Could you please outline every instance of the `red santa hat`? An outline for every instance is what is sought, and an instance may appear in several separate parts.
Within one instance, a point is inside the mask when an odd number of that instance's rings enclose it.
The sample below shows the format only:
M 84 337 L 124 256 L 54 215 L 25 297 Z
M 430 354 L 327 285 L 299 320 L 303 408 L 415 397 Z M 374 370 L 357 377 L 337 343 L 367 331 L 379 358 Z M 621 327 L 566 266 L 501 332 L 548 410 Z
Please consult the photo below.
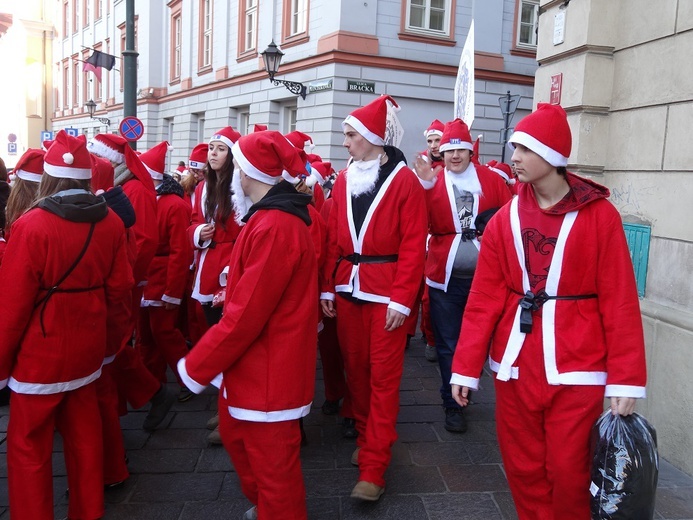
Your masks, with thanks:
M 23 180 L 39 183 L 41 180 L 44 169 L 44 161 L 45 151 L 38 149 L 32 149 L 30 148 L 21 156 L 13 171 L 13 175 Z
M 295 147 L 300 150 L 304 150 L 307 145 L 309 146 L 311 150 L 314 148 L 313 140 L 310 136 L 304 133 L 298 131 L 294 131 L 285 135 L 286 139 Z
M 142 153 L 139 157 L 142 162 L 149 173 L 154 180 L 163 180 L 163 175 L 166 168 L 166 155 L 168 151 L 173 149 L 167 141 L 163 141 L 146 152 Z
M 76 179 L 80 180 L 91 179 L 91 157 L 87 149 L 86 143 L 86 139 L 83 135 L 78 137 L 69 136 L 64 130 L 60 130 L 56 136 L 54 142 L 45 154 L 44 159 L 44 172 L 52 177 Z
M 44 140 L 41 145 L 44 152 L 52 145 L 54 141 L 52 140 Z
M 354 110 L 342 123 L 342 129 L 346 124 L 350 126 L 371 143 L 377 146 L 383 146 L 385 141 L 388 101 L 396 111 L 400 107 L 391 96 L 383 95 L 373 101 L 365 106 Z
M 92 173 L 91 188 L 93 192 L 100 190 L 106 191 L 114 186 L 114 169 L 110 162 L 105 159 L 92 154 L 90 155 L 92 162 Z
M 462 119 L 458 118 L 446 124 L 440 143 L 439 150 L 441 153 L 449 150 L 464 149 L 472 151 L 473 150 L 473 146 L 469 129 Z
M 435 135 L 442 136 L 444 131 L 444 123 L 443 123 L 437 119 L 434 119 L 429 126 L 424 132 L 424 137 L 428 137 L 430 135 Z
M 206 143 L 201 143 L 196 145 L 191 152 L 188 163 L 188 168 L 202 169 L 205 167 L 207 160 L 209 145 Z
M 233 127 L 228 126 L 216 132 L 210 139 L 209 143 L 217 141 L 223 142 L 225 144 L 231 149 L 241 136 L 241 134 L 232 128 Z
M 107 159 L 112 162 L 119 164 L 125 162 L 124 148 L 130 144 L 122 137 L 114 134 L 109 134 L 97 134 L 90 140 L 87 147 L 88 151 L 94 154 Z
M 322 186 L 326 181 L 334 170 L 333 169 L 330 162 L 323 162 L 319 161 L 310 163 L 311 169 L 311 174 L 305 181 L 308 186 L 312 188 L 316 183 Z
M 535 111 L 521 120 L 517 125 L 509 140 L 509 146 L 514 149 L 514 144 L 521 144 L 537 154 L 554 167 L 566 167 L 572 146 L 572 137 L 565 110 L 559 105 L 543 103 L 539 103 Z
M 306 156 L 307 160 L 312 164 L 314 162 L 322 162 L 322 157 L 317 154 L 311 153 L 307 153 Z
M 254 124 L 253 132 L 256 132 L 265 131 L 269 128 L 265 125 L 261 124 Z
M 250 177 L 263 183 L 271 185 L 277 184 L 283 179 L 295 184 L 298 180 L 298 176 L 306 174 L 306 165 L 305 152 L 297 149 L 278 131 L 268 131 L 253 133 L 241 137 L 231 150 L 234 158 L 243 172 Z
M 487 163 L 486 165 L 489 169 L 493 171 L 499 175 L 507 182 L 514 181 L 511 165 L 493 160 Z

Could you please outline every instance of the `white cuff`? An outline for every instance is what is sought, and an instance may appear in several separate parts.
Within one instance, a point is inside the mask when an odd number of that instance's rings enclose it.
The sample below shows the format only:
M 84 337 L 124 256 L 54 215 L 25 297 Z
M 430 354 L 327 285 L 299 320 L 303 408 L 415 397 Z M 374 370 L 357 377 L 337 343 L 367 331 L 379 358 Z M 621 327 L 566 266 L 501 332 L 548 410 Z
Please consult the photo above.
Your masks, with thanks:
M 450 381 L 450 384 L 455 384 L 461 386 L 465 386 L 474 390 L 478 390 L 479 386 L 479 378 L 473 378 L 461 375 L 456 373 L 452 373 Z
M 201 249 L 205 249 L 211 245 L 212 239 L 205 240 L 200 246 L 200 233 L 202 228 L 206 224 L 202 224 L 197 227 L 194 232 L 193 240 L 193 244 L 195 248 Z
M 429 190 L 433 188 L 436 184 L 437 176 L 432 179 L 432 180 L 428 181 L 421 178 L 417 176 L 419 179 L 420 183 L 425 190 Z
M 223 383 L 223 373 L 219 373 L 211 382 L 211 386 L 212 385 L 218 389 L 220 389 Z
M 401 313 L 405 315 L 405 316 L 409 316 L 411 312 L 411 309 L 407 307 L 392 301 L 388 304 L 388 309 L 392 309 Z
M 323 292 L 325 293 L 320 293 L 319 299 L 322 300 L 336 301 L 335 300 L 335 293 L 329 292 Z
M 646 387 L 627 385 L 606 385 L 605 390 L 605 397 L 609 398 L 612 397 L 626 397 L 640 399 L 646 397 Z
M 227 281 L 229 269 L 229 268 L 228 264 L 222 271 L 219 276 L 219 283 L 221 287 L 226 287 L 227 285 Z
M 200 384 L 189 376 L 187 372 L 186 366 L 186 362 L 185 358 L 181 358 L 177 364 L 178 373 L 181 380 L 186 387 L 195 394 L 199 394 L 203 392 L 206 386 Z
M 182 303 L 182 299 L 176 298 L 171 297 L 165 294 L 161 297 L 161 301 L 172 304 L 176 305 L 180 305 Z

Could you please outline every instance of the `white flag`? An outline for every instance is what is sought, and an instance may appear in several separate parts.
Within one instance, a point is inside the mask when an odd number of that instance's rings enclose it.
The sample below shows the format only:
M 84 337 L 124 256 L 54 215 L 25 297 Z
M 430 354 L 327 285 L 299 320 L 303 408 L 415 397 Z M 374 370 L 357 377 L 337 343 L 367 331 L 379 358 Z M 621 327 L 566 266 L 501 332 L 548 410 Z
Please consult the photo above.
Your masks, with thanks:
M 472 20 L 462 53 L 460 60 L 455 88 L 454 113 L 454 118 L 460 118 L 471 128 L 474 118 L 474 107 L 475 103 L 474 94 L 474 85 L 475 81 L 474 74 L 474 21 Z
M 386 124 L 385 139 L 384 137 L 385 144 L 399 148 L 404 134 L 404 129 L 396 114 L 399 109 L 394 107 L 388 100 L 387 103 L 387 113 Z

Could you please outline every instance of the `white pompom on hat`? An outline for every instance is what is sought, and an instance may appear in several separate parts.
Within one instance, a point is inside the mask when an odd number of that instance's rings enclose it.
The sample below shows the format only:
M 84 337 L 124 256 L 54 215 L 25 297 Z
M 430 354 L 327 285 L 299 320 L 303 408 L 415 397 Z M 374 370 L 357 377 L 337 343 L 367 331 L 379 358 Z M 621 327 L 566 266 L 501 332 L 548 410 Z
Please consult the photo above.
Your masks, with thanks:
M 572 136 L 565 110 L 559 105 L 544 103 L 539 103 L 535 111 L 521 120 L 517 125 L 508 142 L 509 146 L 514 150 L 514 144 L 520 144 L 534 152 L 555 167 L 566 167 L 572 148 Z
M 306 175 L 306 155 L 304 151 L 296 149 L 280 132 L 267 130 L 242 136 L 232 148 L 232 153 L 241 170 L 248 176 L 265 184 L 274 185 L 285 179 L 295 185 L 298 175 Z
M 472 151 L 474 147 L 469 129 L 466 123 L 461 119 L 458 118 L 454 120 L 446 123 L 439 147 L 441 153 L 449 150 L 464 149 Z
M 54 142 L 46 152 L 44 158 L 44 172 L 52 177 L 76 179 L 81 180 L 91 179 L 92 172 L 91 165 L 91 158 L 87 148 L 86 138 L 84 136 L 74 137 L 68 135 L 64 130 L 60 130 L 56 136 Z
M 163 173 L 165 170 L 167 152 L 173 149 L 167 141 L 162 141 L 162 142 L 153 147 L 149 150 L 141 154 L 139 157 L 152 178 L 155 180 L 163 180 Z
M 45 151 L 43 150 L 30 148 L 22 155 L 16 164 L 13 173 L 17 177 L 23 180 L 39 183 L 41 180 L 44 169 L 44 161 Z
M 371 143 L 377 146 L 384 146 L 387 123 L 388 102 L 395 110 L 399 110 L 399 106 L 391 96 L 383 95 L 363 107 L 354 110 L 342 123 L 342 129 L 346 124 L 350 126 Z

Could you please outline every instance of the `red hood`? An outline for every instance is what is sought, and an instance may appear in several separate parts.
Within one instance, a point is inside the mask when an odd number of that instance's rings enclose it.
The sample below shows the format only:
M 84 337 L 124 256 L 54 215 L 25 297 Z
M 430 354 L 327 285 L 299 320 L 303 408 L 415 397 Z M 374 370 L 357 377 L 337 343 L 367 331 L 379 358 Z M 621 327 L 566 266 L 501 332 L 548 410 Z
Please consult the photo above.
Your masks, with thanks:
M 566 179 L 570 187 L 570 192 L 560 201 L 552 207 L 544 211 L 549 214 L 555 214 L 562 215 L 579 209 L 596 200 L 608 198 L 610 194 L 609 189 L 589 179 L 581 177 L 570 172 L 566 172 Z M 518 193 L 521 190 L 532 189 L 531 185 L 524 183 L 519 183 Z

